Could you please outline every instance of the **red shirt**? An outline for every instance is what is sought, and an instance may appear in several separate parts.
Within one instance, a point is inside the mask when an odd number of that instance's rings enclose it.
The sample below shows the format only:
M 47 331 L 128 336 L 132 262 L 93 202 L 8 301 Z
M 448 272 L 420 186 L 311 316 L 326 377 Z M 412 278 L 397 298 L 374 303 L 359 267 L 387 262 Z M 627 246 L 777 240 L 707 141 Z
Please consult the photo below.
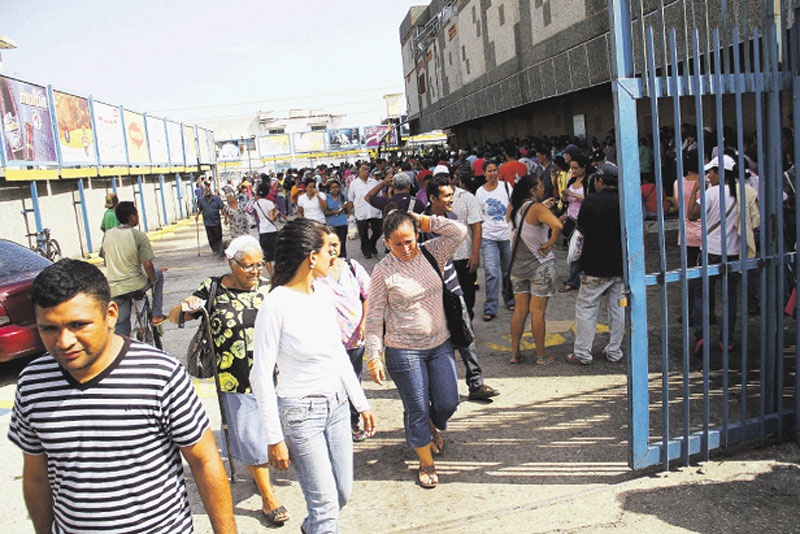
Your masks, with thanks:
M 483 170 L 483 166 L 485 159 L 483 158 L 477 158 L 472 164 L 473 172 L 474 176 L 483 176 L 484 174 Z
M 517 160 L 511 160 L 504 163 L 500 168 L 498 178 L 501 181 L 506 181 L 512 186 L 515 184 L 516 180 L 528 174 L 527 166 L 523 163 Z

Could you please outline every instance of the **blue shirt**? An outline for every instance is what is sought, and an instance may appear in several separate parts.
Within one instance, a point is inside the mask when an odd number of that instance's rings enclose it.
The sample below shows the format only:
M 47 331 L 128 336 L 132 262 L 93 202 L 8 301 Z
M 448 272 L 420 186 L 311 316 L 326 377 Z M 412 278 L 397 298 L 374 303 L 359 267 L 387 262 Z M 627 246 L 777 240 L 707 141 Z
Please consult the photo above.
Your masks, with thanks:
M 347 216 L 344 210 L 337 215 L 326 215 L 327 224 L 333 227 L 342 226 L 347 226 Z M 340 194 L 338 201 L 334 200 L 330 194 L 326 198 L 327 204 L 327 209 L 330 211 L 342 208 L 344 203 L 344 197 Z

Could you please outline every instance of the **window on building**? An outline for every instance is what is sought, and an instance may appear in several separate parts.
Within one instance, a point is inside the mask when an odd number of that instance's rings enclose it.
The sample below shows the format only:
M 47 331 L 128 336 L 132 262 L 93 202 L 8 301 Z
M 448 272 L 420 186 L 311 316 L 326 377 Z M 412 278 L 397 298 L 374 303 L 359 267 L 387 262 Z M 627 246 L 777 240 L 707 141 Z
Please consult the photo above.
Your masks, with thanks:
M 476 24 L 476 37 L 480 38 L 481 36 L 481 23 L 479 19 Z
M 269 129 L 268 132 L 270 134 L 283 134 L 285 133 L 285 129 L 283 128 L 280 128 L 276 129 Z
M 425 78 L 424 74 L 418 77 L 418 94 L 424 94 L 426 91 L 426 87 Z
M 312 125 L 310 128 L 311 131 L 326 131 L 326 125 L 322 124 L 324 125 Z
M 471 10 L 472 18 L 472 22 L 475 23 L 476 23 L 477 19 L 476 14 L 476 7 L 477 6 L 473 5 Z
M 500 26 L 503 26 L 505 22 L 504 5 L 501 4 L 498 9 L 499 23 Z
M 452 53 L 450 52 L 448 52 L 448 62 L 451 67 L 452 65 Z
M 466 61 L 466 56 L 465 45 L 462 45 L 461 50 L 462 61 Z
M 550 1 L 548 1 L 543 4 L 542 10 L 543 22 L 543 26 L 549 26 L 552 22 Z
M 470 72 L 470 63 L 468 58 L 466 61 L 466 72 L 469 76 Z

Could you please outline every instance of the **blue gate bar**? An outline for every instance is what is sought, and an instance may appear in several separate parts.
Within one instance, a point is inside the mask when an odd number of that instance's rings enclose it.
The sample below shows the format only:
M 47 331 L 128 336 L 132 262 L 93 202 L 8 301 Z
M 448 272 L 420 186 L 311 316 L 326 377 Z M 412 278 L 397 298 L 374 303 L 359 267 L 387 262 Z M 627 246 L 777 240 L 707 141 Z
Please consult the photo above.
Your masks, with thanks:
M 158 176 L 160 196 L 164 225 L 169 225 L 169 220 L 167 216 L 165 197 L 164 190 L 164 176 L 160 173 Z
M 800 351 L 796 351 L 794 361 L 795 374 L 794 393 L 794 416 L 795 442 L 800 443 L 800 372 L 796 372 L 800 367 Z M 794 65 L 794 75 L 792 87 L 793 93 L 793 117 L 800 117 L 800 69 L 795 61 Z M 800 135 L 794 135 L 793 158 L 795 165 L 795 185 L 797 182 L 797 164 L 800 160 Z M 796 334 L 795 341 L 795 347 L 800 347 L 800 309 L 796 298 L 794 312 Z M 795 237 L 800 235 L 800 195 L 795 194 Z M 794 275 L 795 292 L 800 288 L 800 266 L 797 261 L 797 247 L 795 242 L 794 259 Z M 800 35 L 795 31 L 792 42 L 792 58 L 800 58 Z M 800 7 L 795 3 L 795 21 L 800 15 Z
M 145 202 L 143 190 L 143 179 L 142 175 L 137 175 L 138 192 L 140 204 L 141 220 L 145 232 L 149 232 L 147 219 Z
M 78 179 L 78 189 L 84 226 L 86 237 L 88 254 L 93 252 L 90 225 L 88 215 L 87 206 L 84 189 L 83 179 Z
M 32 207 L 36 229 L 38 233 L 42 232 L 43 228 L 43 223 L 42 223 L 37 184 L 35 180 L 32 180 L 30 184 Z
M 176 194 L 178 201 L 180 219 L 184 218 L 182 197 L 183 199 L 182 185 L 180 176 L 179 172 L 175 174 L 176 190 Z

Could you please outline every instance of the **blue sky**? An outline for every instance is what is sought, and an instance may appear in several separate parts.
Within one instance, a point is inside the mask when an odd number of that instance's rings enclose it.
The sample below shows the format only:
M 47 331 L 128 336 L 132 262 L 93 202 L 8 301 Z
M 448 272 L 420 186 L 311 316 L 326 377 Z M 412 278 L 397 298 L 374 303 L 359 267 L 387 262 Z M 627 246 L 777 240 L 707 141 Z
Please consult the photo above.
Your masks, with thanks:
M 333 113 L 347 113 L 354 125 L 375 124 L 386 115 L 382 94 L 403 92 L 403 74 L 398 28 L 411 5 L 426 5 L 426 0 L 359 0 L 318 1 L 230 0 L 226 2 L 207 0 L 72 1 L 40 0 L 3 0 L 0 33 L 13 39 L 19 48 L 3 52 L 4 74 L 71 93 L 180 121 L 254 114 L 259 111 L 284 112 L 290 108 L 322 107 Z

